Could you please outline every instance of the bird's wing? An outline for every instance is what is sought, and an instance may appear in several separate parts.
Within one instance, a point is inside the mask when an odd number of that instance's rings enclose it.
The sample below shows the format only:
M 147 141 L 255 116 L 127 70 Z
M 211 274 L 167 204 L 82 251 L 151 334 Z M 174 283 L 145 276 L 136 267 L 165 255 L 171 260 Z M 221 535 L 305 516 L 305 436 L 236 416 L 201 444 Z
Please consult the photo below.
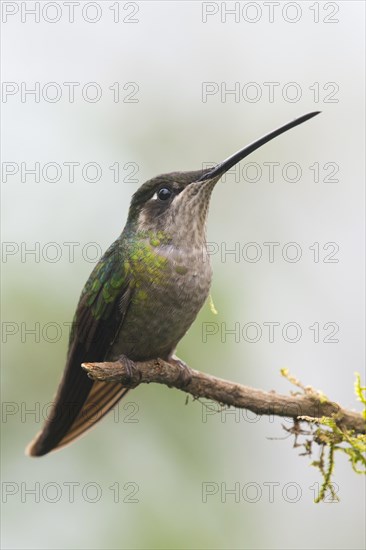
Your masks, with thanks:
M 42 430 L 28 446 L 26 452 L 32 456 L 40 456 L 66 445 L 78 437 L 100 420 L 119 400 L 128 390 L 118 383 L 93 382 L 81 368 L 81 362 L 102 362 L 118 333 L 129 306 L 133 289 L 129 266 L 123 259 L 123 252 L 120 241 L 115 241 L 107 251 L 90 276 L 82 292 L 75 315 L 70 338 L 68 355 L 65 370 L 56 395 L 51 413 Z

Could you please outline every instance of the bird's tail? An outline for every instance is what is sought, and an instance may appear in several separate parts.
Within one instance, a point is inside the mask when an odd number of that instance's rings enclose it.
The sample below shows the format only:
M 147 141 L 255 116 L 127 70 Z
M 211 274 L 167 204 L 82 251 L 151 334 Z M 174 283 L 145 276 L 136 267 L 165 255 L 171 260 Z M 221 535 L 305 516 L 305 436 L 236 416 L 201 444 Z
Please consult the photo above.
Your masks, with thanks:
M 72 442 L 92 427 L 127 393 L 128 389 L 117 383 L 108 383 L 90 380 L 80 365 L 85 359 L 81 350 L 74 349 L 70 355 L 67 367 L 55 398 L 51 412 L 42 429 L 26 449 L 26 454 L 33 456 L 41 456 L 58 449 Z

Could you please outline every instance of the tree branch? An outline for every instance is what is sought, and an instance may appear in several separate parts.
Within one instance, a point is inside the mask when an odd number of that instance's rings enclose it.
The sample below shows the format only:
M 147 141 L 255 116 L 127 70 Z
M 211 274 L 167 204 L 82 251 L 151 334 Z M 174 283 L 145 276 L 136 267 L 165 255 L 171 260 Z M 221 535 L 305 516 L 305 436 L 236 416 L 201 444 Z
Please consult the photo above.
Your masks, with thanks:
M 121 358 L 118 362 L 83 363 L 82 367 L 91 379 L 108 382 L 119 382 L 127 387 L 133 388 L 142 383 L 158 383 L 181 390 L 191 395 L 195 398 L 206 398 L 228 406 L 247 409 L 259 415 L 273 415 L 311 422 L 324 416 L 333 417 L 340 429 L 352 430 L 357 434 L 366 433 L 365 421 L 360 413 L 344 409 L 336 403 L 331 402 L 321 394 L 311 388 L 302 386 L 296 381 L 294 382 L 302 388 L 304 393 L 292 395 L 281 395 L 274 392 L 267 392 L 225 380 L 190 368 L 177 361 L 167 362 L 160 359 L 134 363 L 130 360 Z

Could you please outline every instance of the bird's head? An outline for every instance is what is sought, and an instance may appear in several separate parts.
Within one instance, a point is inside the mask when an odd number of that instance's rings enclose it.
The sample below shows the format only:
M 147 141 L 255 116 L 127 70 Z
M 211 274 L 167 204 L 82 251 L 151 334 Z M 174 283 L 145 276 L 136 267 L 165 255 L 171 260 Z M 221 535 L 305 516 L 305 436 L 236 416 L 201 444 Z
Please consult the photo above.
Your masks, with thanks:
M 195 244 L 202 245 L 205 239 L 205 228 L 210 198 L 214 187 L 221 177 L 231 168 L 251 153 L 272 139 L 318 114 L 317 110 L 294 120 L 252 143 L 212 168 L 186 172 L 174 172 L 158 176 L 144 183 L 133 196 L 130 207 L 127 226 L 137 231 L 152 233 L 164 233 L 176 246 L 184 243 L 191 246 Z

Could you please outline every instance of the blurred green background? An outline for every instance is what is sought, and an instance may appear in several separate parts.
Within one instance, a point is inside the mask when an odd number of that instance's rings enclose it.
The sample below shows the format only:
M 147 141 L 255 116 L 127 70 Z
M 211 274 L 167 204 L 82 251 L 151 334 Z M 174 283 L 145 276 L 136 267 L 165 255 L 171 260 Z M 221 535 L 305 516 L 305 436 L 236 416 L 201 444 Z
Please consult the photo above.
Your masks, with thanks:
M 40 3 L 40 22 L 25 10 L 38 9 L 33 2 L 3 2 L 2 57 L 5 92 L 3 96 L 2 269 L 2 535 L 4 548 L 96 549 L 155 548 L 363 549 L 365 480 L 355 475 L 344 457 L 337 457 L 335 476 L 340 503 L 313 504 L 321 479 L 307 457 L 301 457 L 280 425 L 292 426 L 288 421 L 241 413 L 229 414 L 190 399 L 182 393 L 153 385 L 136 389 L 89 434 L 70 447 L 37 460 L 24 456 L 24 447 L 40 428 L 63 370 L 70 322 L 82 287 L 97 258 L 119 234 L 124 225 L 132 192 L 150 176 L 174 170 L 189 170 L 220 161 L 264 133 L 308 111 L 321 109 L 322 114 L 259 150 L 215 188 L 207 226 L 214 272 L 212 294 L 218 316 L 206 305 L 178 349 L 178 355 L 194 368 L 260 388 L 285 392 L 291 389 L 278 372 L 283 367 L 347 407 L 356 407 L 353 391 L 354 371 L 362 371 L 364 360 L 363 273 L 364 123 L 364 4 L 360 2 L 242 3 L 160 2 L 80 2 L 74 6 L 74 23 L 66 2 Z M 236 326 L 241 330 L 249 322 L 261 326 L 261 337 L 226 334 Z M 286 323 L 297 323 L 302 336 L 291 344 L 281 333 Z M 94 182 L 93 166 L 83 177 L 82 168 L 88 163 L 97 163 L 102 176 Z M 36 86 L 40 85 L 40 100 L 20 92 Z M 23 171 L 39 162 L 40 180 Z M 296 249 L 283 246 L 295 241 L 300 261 L 288 261 Z M 76 162 L 74 182 L 70 180 L 66 163 Z M 74 102 L 68 100 L 69 82 L 76 82 Z M 244 248 L 251 242 L 263 255 L 253 263 L 254 248 Z M 279 323 L 271 343 L 268 322 Z M 120 168 L 119 182 L 109 167 L 117 162 Z M 269 244 L 276 243 L 274 261 L 269 261 Z M 218 332 L 204 338 L 209 322 Z M 98 102 L 89 100 L 97 89 L 103 92 Z M 319 324 L 319 342 L 314 342 L 314 322 Z M 336 342 L 325 342 L 337 325 Z M 271 182 L 268 163 L 275 163 L 275 176 Z M 62 167 L 59 175 L 54 167 L 43 169 L 51 161 Z M 239 86 L 239 97 L 224 92 Z M 239 246 L 240 256 L 224 253 Z M 202 97 L 205 82 L 213 94 Z M 118 82 L 119 101 L 114 102 Z M 51 99 L 61 89 L 61 98 Z M 319 262 L 313 259 L 319 247 Z

